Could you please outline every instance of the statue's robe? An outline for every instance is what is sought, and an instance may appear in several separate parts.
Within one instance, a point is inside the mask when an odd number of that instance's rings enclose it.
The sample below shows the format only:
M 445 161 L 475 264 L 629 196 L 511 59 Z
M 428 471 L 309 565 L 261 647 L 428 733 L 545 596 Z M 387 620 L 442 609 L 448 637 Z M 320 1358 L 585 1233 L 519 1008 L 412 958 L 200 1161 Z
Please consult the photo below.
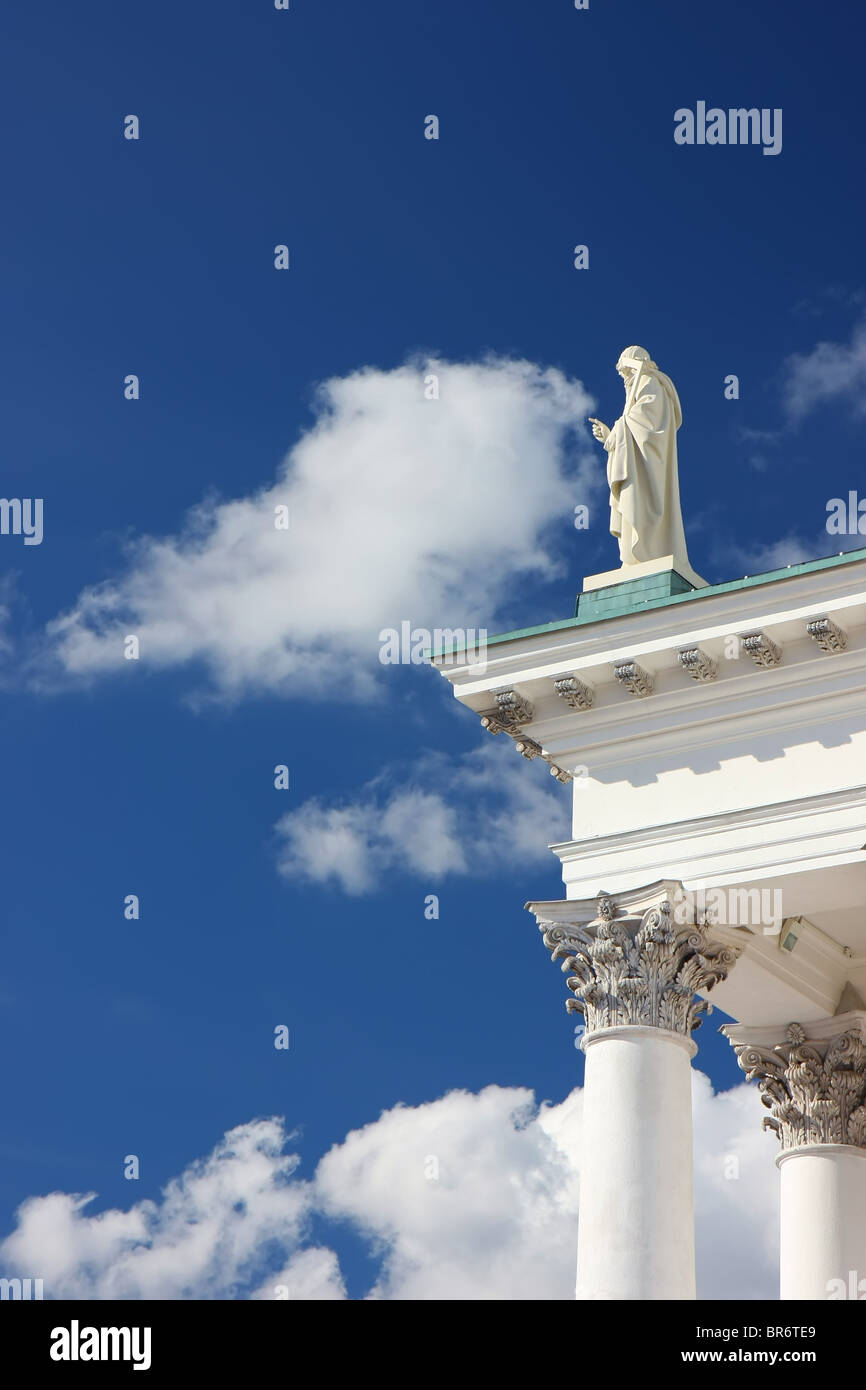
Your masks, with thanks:
M 682 421 L 680 402 L 672 380 L 653 365 L 642 362 L 626 385 L 626 402 L 623 414 L 615 423 L 603 445 L 608 453 L 607 477 L 610 489 L 610 532 L 618 538 L 622 565 L 630 565 L 671 555 L 690 569 L 680 507 L 676 433 Z

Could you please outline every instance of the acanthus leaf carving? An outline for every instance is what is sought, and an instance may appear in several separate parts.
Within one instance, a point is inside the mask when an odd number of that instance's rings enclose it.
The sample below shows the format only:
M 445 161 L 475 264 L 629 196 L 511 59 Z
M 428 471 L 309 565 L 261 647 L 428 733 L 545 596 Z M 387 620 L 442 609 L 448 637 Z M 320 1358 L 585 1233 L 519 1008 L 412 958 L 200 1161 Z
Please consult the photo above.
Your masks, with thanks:
M 787 1028 L 784 1042 L 771 1046 L 732 1040 L 738 1061 L 748 1080 L 757 1080 L 763 1104 L 771 1111 L 763 1126 L 776 1134 L 783 1150 L 818 1144 L 848 1144 L 866 1149 L 866 1044 L 858 1031 L 847 1029 L 827 1038 L 810 1038 L 802 1025 L 794 1023 Z
M 774 668 L 781 664 L 782 656 L 781 648 L 763 631 L 758 630 L 741 635 L 740 639 L 742 650 L 751 657 L 757 666 L 764 668 Z
M 639 698 L 643 698 L 653 693 L 654 687 L 654 677 L 635 661 L 623 661 L 614 663 L 613 670 L 616 680 L 631 694 Z
M 812 620 L 807 623 L 807 631 L 822 651 L 828 654 L 833 654 L 846 651 L 848 643 L 847 633 L 829 617 L 824 616 Z
M 714 681 L 718 674 L 718 663 L 698 646 L 693 646 L 678 650 L 679 663 L 682 667 L 697 683 L 708 683 Z
M 576 676 L 570 676 L 554 680 L 554 687 L 558 695 L 563 699 L 574 709 L 585 712 L 592 707 L 594 700 L 594 691 Z
M 545 944 L 554 960 L 561 960 L 573 998 L 568 1001 L 568 1010 L 584 1014 L 588 1033 L 603 1028 L 631 1025 L 655 1027 L 689 1036 L 712 1006 L 705 1000 L 696 998 L 696 990 L 707 991 L 726 976 L 740 950 L 710 940 L 705 928 L 693 925 L 679 926 L 673 921 L 671 902 L 663 901 L 638 915 L 618 915 L 616 906 L 607 895 L 599 895 L 596 919 L 584 926 L 539 922 Z

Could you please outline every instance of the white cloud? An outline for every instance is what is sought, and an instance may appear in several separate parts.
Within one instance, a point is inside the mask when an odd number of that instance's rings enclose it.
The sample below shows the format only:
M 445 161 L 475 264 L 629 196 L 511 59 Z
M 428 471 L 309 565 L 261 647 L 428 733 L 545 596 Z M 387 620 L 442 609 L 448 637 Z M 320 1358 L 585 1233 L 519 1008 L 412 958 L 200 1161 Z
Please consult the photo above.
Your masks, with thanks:
M 830 401 L 845 400 L 851 405 L 856 415 L 866 414 L 866 319 L 855 325 L 849 343 L 819 342 L 811 352 L 790 356 L 784 366 L 784 402 L 786 411 L 791 421 L 798 422 L 818 406 Z
M 489 1086 L 478 1094 L 456 1091 L 420 1107 L 395 1107 L 336 1146 L 320 1163 L 316 1178 L 318 1196 L 328 1214 L 350 1221 L 384 1252 L 382 1272 L 369 1296 L 390 1299 L 565 1299 L 573 1292 L 577 1228 L 578 1176 L 567 1150 L 575 1144 L 582 1099 L 578 1090 L 559 1106 L 537 1108 L 530 1090 Z
M 48 1297 L 165 1299 L 230 1297 L 259 1274 L 270 1248 L 296 1247 L 303 1236 L 310 1203 L 308 1187 L 293 1176 L 300 1158 L 282 1153 L 286 1140 L 281 1121 L 266 1118 L 230 1130 L 208 1157 L 194 1164 L 166 1187 L 159 1202 L 141 1201 L 124 1213 L 115 1209 L 89 1216 L 86 1209 L 93 1198 L 58 1193 L 28 1200 L 19 1208 L 17 1229 L 0 1245 L 0 1263 L 15 1274 L 43 1278 Z
M 415 1109 L 396 1107 L 337 1146 L 319 1164 L 316 1192 L 328 1211 L 352 1222 L 384 1251 L 382 1272 L 370 1296 L 395 1299 L 568 1299 L 574 1295 L 582 1090 L 576 1089 L 561 1105 L 536 1107 L 531 1092 L 490 1086 L 476 1096 L 457 1091 Z M 707 1077 L 695 1072 L 693 1092 L 695 1131 L 696 1235 L 700 1298 L 773 1298 L 778 1296 L 778 1179 L 774 1141 L 760 1129 L 761 1104 L 754 1088 L 742 1085 L 716 1095 Z M 439 1182 L 425 1177 L 425 1162 L 433 1155 L 439 1160 Z
M 724 556 L 727 564 L 744 575 L 755 576 L 792 565 L 811 561 L 857 548 L 862 544 L 863 538 L 855 535 L 830 535 L 825 530 L 816 534 L 811 540 L 790 532 L 775 540 L 756 542 L 750 545 L 730 540 L 718 544 L 717 553 Z
M 832 552 L 832 541 L 826 534 L 810 541 L 790 532 L 772 541 L 756 541 L 750 545 L 728 541 L 724 544 L 724 552 L 734 564 L 736 569 L 742 569 L 743 574 L 754 576 L 790 565 L 810 561 Z
M 532 572 L 547 576 L 556 570 L 544 541 L 549 523 L 571 517 L 575 496 L 586 497 L 598 485 L 585 418 L 593 403 L 579 382 L 528 362 L 492 358 L 480 363 L 416 362 L 388 372 L 369 368 L 326 382 L 316 395 L 316 422 L 291 449 L 273 485 L 234 501 L 202 503 L 179 535 L 142 539 L 133 547 L 121 577 L 82 592 L 71 611 L 49 624 L 48 639 L 65 676 L 85 677 L 130 668 L 122 653 L 126 633 L 139 636 L 141 664 L 155 668 L 203 662 L 220 694 L 235 697 L 252 690 L 336 692 L 368 696 L 380 675 L 378 634 L 386 627 L 484 627 L 503 599 L 503 581 Z M 425 399 L 423 378 L 432 371 L 439 376 L 439 400 Z M 274 529 L 274 507 L 289 506 L 290 529 Z
M 6 1277 L 43 1277 L 48 1298 L 275 1298 L 281 1284 L 293 1300 L 343 1298 L 345 1290 L 335 1250 L 309 1243 L 308 1218 L 315 1210 L 333 1221 L 337 1245 L 339 1224 L 348 1222 L 380 1259 L 380 1271 L 365 1296 L 388 1299 L 570 1299 L 574 1292 L 582 1091 L 577 1087 L 560 1105 L 538 1104 L 529 1089 L 489 1086 L 477 1094 L 457 1090 L 417 1107 L 397 1105 L 328 1151 L 309 1184 L 295 1177 L 298 1157 L 282 1152 L 288 1139 L 279 1120 L 257 1120 L 230 1131 L 212 1153 L 168 1185 L 159 1201 L 141 1201 L 128 1210 L 88 1215 L 85 1200 L 59 1193 L 29 1199 L 19 1210 L 16 1229 L 0 1246 L 0 1268 Z M 775 1141 L 760 1130 L 761 1105 L 756 1091 L 744 1084 L 717 1095 L 704 1075 L 694 1075 L 695 1155 L 699 1297 L 777 1298 L 777 1172 L 774 1165 Z
M 756 1087 L 742 1084 L 716 1094 L 707 1075 L 693 1071 L 693 1118 L 695 1137 L 695 1190 L 698 1293 L 700 1298 L 741 1299 L 778 1298 L 779 1223 L 779 1175 L 774 1162 L 778 1146 L 775 1138 L 762 1129 L 762 1117 L 766 1114 Z
M 374 891 L 394 869 L 426 877 L 432 885 L 447 874 L 491 873 L 519 859 L 551 860 L 547 845 L 569 834 L 569 798 L 540 759 L 529 764 L 517 754 L 510 739 L 499 736 L 498 745 L 487 744 L 460 758 L 429 757 L 420 762 L 402 785 L 394 786 L 381 777 L 366 785 L 355 800 L 340 804 L 312 798 L 276 822 L 278 872 L 286 878 L 320 883 L 333 882 L 346 893 L 357 895 Z
M 271 1274 L 263 1284 L 250 1295 L 251 1299 L 265 1301 L 279 1300 L 288 1301 L 338 1301 L 347 1297 L 336 1252 L 322 1247 L 310 1247 L 296 1252 L 283 1268 Z

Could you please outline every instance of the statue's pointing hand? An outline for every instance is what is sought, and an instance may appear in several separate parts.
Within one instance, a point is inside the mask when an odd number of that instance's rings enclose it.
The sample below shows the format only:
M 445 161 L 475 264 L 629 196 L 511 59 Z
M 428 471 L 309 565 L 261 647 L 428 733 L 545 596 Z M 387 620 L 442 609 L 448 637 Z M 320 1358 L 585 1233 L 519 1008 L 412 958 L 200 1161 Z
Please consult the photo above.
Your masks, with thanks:
M 609 427 L 601 421 L 593 417 L 588 417 L 589 422 L 592 426 L 592 431 L 595 438 L 603 443 L 606 440 L 610 433 Z

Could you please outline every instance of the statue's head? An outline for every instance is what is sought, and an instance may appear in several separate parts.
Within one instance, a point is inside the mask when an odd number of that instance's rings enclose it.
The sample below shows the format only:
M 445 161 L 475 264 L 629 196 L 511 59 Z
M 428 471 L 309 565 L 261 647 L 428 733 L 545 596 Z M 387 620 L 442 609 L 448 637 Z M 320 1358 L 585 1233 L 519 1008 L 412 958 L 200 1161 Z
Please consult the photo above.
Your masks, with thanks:
M 638 369 L 645 366 L 654 370 L 658 370 L 647 350 L 639 346 L 631 346 L 622 351 L 616 365 L 616 370 L 626 384 Z

